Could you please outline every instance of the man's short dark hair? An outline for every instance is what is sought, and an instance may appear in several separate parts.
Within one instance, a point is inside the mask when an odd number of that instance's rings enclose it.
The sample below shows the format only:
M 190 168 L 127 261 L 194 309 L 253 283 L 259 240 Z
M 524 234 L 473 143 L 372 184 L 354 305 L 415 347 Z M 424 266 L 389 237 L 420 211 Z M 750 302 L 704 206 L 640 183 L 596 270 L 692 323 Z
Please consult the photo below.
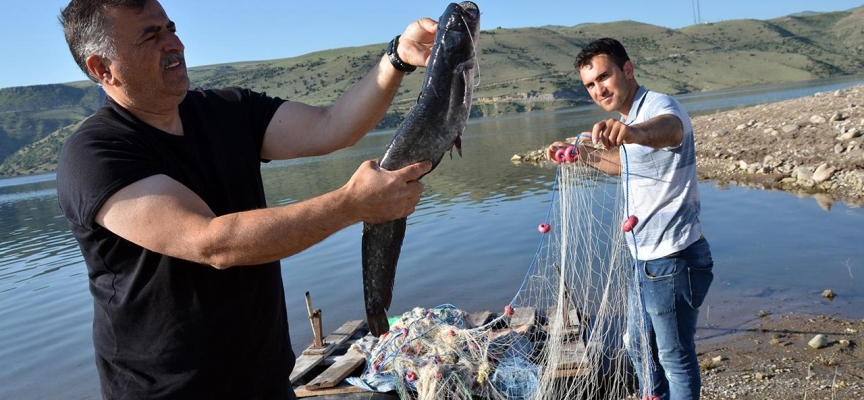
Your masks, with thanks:
M 581 70 L 582 68 L 590 65 L 593 58 L 599 55 L 605 55 L 611 59 L 617 66 L 623 70 L 625 62 L 630 60 L 623 45 L 616 39 L 607 37 L 595 40 L 582 49 L 577 56 L 574 65 L 577 70 Z
M 114 56 L 115 49 L 112 35 L 113 27 L 107 15 L 107 11 L 121 7 L 142 10 L 150 0 L 72 0 L 61 12 L 59 20 L 64 30 L 65 37 L 73 58 L 83 72 L 92 80 L 98 83 L 98 78 L 91 75 L 86 64 L 86 60 L 90 55 L 95 54 L 110 58 Z

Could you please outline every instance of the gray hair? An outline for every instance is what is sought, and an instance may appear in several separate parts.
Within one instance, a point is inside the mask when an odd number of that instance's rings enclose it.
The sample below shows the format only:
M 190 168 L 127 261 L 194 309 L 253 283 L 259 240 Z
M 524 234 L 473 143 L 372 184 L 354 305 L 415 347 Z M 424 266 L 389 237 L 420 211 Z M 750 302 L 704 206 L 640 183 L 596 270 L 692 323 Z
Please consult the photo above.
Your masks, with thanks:
M 111 20 L 107 15 L 108 11 L 121 7 L 142 10 L 150 0 L 72 0 L 59 16 L 59 20 L 64 30 L 65 37 L 73 58 L 83 72 L 93 81 L 99 83 L 99 78 L 90 73 L 86 63 L 87 58 L 94 54 L 110 59 L 116 57 L 116 49 L 112 33 L 114 27 Z

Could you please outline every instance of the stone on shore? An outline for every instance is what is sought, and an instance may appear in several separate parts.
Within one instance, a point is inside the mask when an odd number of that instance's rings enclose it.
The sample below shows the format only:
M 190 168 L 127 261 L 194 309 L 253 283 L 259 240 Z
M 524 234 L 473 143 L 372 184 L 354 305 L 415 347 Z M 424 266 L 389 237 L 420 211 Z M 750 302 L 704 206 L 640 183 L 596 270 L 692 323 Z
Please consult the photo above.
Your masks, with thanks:
M 822 334 L 816 334 L 808 343 L 808 344 L 811 348 L 816 349 L 820 349 L 828 346 L 828 340 L 826 336 Z

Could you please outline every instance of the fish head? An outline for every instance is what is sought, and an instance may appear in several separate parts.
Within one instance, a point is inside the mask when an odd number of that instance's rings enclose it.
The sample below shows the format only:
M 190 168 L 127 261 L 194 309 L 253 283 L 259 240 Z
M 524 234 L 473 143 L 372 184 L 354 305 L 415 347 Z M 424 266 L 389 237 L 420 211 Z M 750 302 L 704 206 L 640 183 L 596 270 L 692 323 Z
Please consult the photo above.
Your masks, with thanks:
M 440 17 L 438 23 L 438 35 L 450 37 L 435 41 L 443 47 L 438 51 L 445 51 L 451 55 L 450 60 L 458 64 L 466 61 L 475 59 L 480 25 L 480 11 L 478 6 L 469 0 L 461 3 L 451 3 Z
M 470 31 L 472 36 L 476 36 L 480 23 L 480 12 L 479 7 L 473 2 L 469 1 L 465 1 L 460 3 L 451 3 L 439 19 L 439 28 L 442 26 L 448 29 L 457 29 Z
M 479 32 L 480 12 L 475 3 L 467 1 L 460 3 L 451 3 L 439 19 L 435 42 L 431 50 L 421 91 L 415 104 L 398 127 L 380 162 L 381 167 L 388 170 L 401 168 L 411 163 L 426 160 L 432 161 L 434 169 L 448 150 L 452 153 L 454 149 L 461 155 L 461 136 L 470 113 L 473 91 L 474 70 L 477 63 L 476 43 Z

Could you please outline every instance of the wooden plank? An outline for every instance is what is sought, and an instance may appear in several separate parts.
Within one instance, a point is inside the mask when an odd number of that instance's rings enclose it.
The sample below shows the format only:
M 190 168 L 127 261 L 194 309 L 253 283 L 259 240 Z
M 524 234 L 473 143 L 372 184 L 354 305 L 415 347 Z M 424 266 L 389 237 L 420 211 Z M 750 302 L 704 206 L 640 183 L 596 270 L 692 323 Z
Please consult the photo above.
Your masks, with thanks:
M 356 331 L 360 329 L 366 322 L 362 320 L 354 320 L 346 323 L 324 339 L 323 342 L 324 347 L 318 348 L 314 344 L 306 349 L 301 353 L 304 355 L 322 355 L 332 353 L 335 348 L 336 347 L 340 346 L 354 335 Z
M 348 350 L 345 355 L 336 358 L 336 362 L 304 386 L 308 391 L 316 391 L 321 389 L 334 387 L 347 377 L 360 366 L 365 363 L 365 357 L 363 353 L 358 350 L 352 345 Z
M 567 342 L 569 343 L 564 343 L 560 351 L 560 361 L 557 366 L 558 370 L 576 369 L 585 368 L 585 355 L 586 349 L 583 343 L 579 342 Z
M 307 354 L 305 353 L 296 359 L 295 366 L 289 378 L 292 384 L 318 365 L 338 347 L 345 343 L 348 340 L 361 328 L 365 325 L 365 320 L 353 320 L 347 322 L 335 331 L 324 340 L 326 346 L 321 354 Z
M 306 388 L 302 386 L 294 388 L 295 394 L 297 398 L 332 396 L 339 396 L 366 392 L 362 389 L 346 383 L 344 383 L 335 387 L 312 391 L 307 390 Z
M 329 343 L 322 347 L 318 348 L 313 345 L 306 349 L 302 351 L 301 355 L 312 356 L 318 356 L 330 354 L 336 349 L 337 345 L 336 343 Z
M 546 309 L 546 313 L 547 323 L 551 324 L 554 318 L 559 318 L 563 316 L 565 319 L 565 326 L 570 327 L 582 327 L 583 322 L 582 319 L 583 317 L 579 310 L 574 308 L 570 308 L 567 314 L 559 313 L 557 306 L 551 306 Z

